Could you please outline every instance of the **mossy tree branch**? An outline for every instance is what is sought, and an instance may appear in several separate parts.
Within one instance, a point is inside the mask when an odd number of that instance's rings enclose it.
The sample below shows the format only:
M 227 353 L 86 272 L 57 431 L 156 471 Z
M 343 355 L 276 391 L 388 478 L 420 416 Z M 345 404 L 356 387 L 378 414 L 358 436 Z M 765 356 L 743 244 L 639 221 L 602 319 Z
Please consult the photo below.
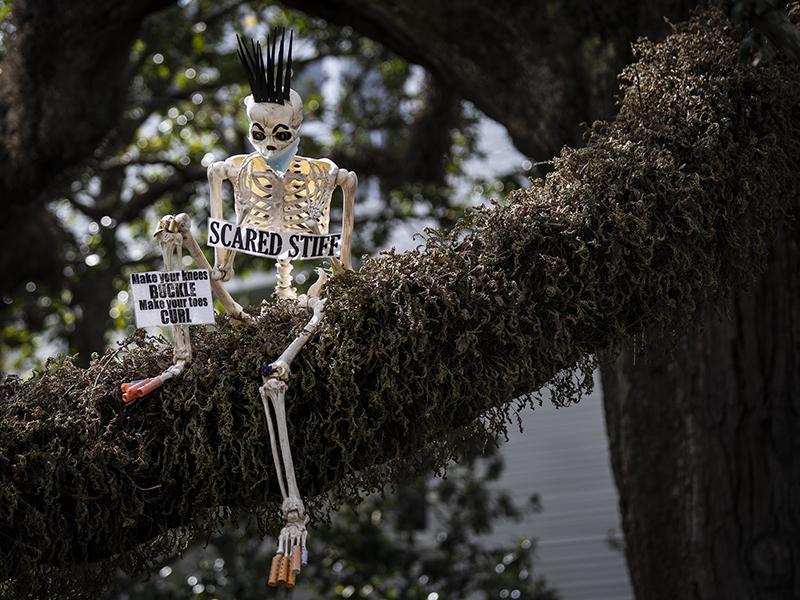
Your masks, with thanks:
M 774 221 L 794 206 L 800 143 L 800 78 L 794 64 L 741 65 L 732 26 L 717 13 L 706 13 L 658 44 L 639 44 L 639 61 L 624 71 L 625 91 L 617 120 L 592 126 L 583 149 L 561 151 L 552 173 L 489 210 L 473 212 L 455 232 L 430 234 L 424 251 L 366 259 L 359 273 L 337 277 L 328 288 L 329 302 L 319 336 L 301 352 L 287 398 L 296 469 L 315 515 L 361 490 L 378 488 L 405 471 L 441 465 L 457 450 L 459 438 L 483 431 L 500 432 L 522 401 L 514 401 L 549 382 L 554 403 L 568 404 L 591 384 L 592 354 L 656 326 L 666 330 L 687 325 L 698 306 L 748 280 L 761 263 Z M 255 325 L 232 326 L 223 317 L 215 330 L 194 332 L 195 360 L 182 379 L 130 408 L 121 405 L 118 384 L 135 376 L 155 375 L 170 362 L 170 353 L 151 340 L 97 358 L 87 370 L 58 360 L 27 382 L 8 380 L 0 389 L 0 579 L 16 578 L 16 592 L 44 586 L 71 568 L 95 573 L 114 563 L 133 568 L 171 549 L 184 531 L 204 532 L 240 509 L 271 516 L 277 495 L 258 390 L 257 366 L 277 356 L 307 318 L 290 304 L 271 305 Z M 577 365 L 583 377 L 570 375 Z

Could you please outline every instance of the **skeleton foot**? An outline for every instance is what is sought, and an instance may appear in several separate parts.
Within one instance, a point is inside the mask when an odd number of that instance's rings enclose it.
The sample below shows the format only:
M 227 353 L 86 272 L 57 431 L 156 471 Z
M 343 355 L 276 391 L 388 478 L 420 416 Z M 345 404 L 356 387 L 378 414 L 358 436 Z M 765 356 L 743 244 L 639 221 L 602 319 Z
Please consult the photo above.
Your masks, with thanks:
M 179 376 L 183 371 L 188 361 L 184 360 L 179 360 L 159 375 L 155 377 L 138 380 L 121 384 L 121 388 L 123 392 L 122 399 L 125 404 L 129 404 L 136 400 L 149 394 L 159 388 L 168 380 Z
M 302 501 L 295 497 L 289 497 L 284 500 L 282 508 L 286 525 L 282 530 L 278 539 L 278 549 L 271 562 L 268 585 L 274 587 L 281 583 L 290 588 L 294 587 L 297 576 L 300 572 L 302 567 L 307 565 L 307 549 L 306 545 L 307 535 L 306 525 L 308 521 Z

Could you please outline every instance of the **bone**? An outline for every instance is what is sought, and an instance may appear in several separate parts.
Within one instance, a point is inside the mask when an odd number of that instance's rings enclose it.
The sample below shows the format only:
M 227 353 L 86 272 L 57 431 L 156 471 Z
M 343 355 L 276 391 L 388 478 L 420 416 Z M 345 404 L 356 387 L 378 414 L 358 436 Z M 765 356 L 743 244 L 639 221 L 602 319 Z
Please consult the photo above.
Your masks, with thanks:
M 291 552 L 290 557 L 290 567 L 291 571 L 295 574 L 299 574 L 301 567 L 301 549 L 299 545 L 294 545 Z
M 292 285 L 292 277 L 291 273 L 293 266 L 287 258 L 279 258 L 276 263 L 277 275 L 277 281 L 275 295 L 278 299 L 294 299 L 297 297 L 296 290 Z
M 283 498 L 287 498 L 286 486 L 284 482 L 280 457 L 276 443 L 276 438 L 274 428 L 270 414 L 269 401 L 269 396 L 264 386 L 261 387 L 260 392 L 267 422 L 273 459 L 281 493 Z
M 191 224 L 188 215 L 182 213 L 176 217 L 183 241 L 192 257 L 200 267 L 206 269 L 211 273 L 213 269 L 206 258 L 193 235 L 191 229 Z M 235 301 L 223 286 L 221 282 L 212 277 L 210 282 L 213 291 L 227 312 L 236 319 L 244 321 L 253 321 L 252 317 Z

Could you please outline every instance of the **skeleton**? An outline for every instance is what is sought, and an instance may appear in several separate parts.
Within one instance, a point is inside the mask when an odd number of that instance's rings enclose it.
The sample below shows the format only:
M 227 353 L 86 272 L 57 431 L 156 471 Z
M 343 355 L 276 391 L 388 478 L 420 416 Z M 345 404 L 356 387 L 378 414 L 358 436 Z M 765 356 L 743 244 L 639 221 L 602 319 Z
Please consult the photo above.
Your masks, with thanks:
M 248 138 L 256 151 L 248 155 L 236 155 L 208 166 L 210 190 L 210 217 L 223 219 L 222 185 L 228 180 L 233 188 L 237 225 L 268 231 L 328 234 L 331 197 L 337 186 L 343 190 L 341 258 L 330 257 L 333 275 L 351 268 L 351 246 L 357 178 L 354 173 L 339 168 L 330 160 L 296 156 L 303 113 L 301 97 L 290 88 L 292 40 L 291 33 L 284 67 L 284 31 L 268 36 L 266 68 L 260 44 L 239 42 L 238 54 L 248 76 L 252 93 L 245 100 L 249 126 Z M 291 263 L 287 258 L 278 258 L 276 297 L 292 300 L 313 314 L 304 329 L 275 362 L 262 365 L 260 393 L 267 421 L 273 458 L 283 500 L 282 510 L 286 525 L 279 535 L 277 552 L 270 565 L 269 586 L 280 584 L 293 588 L 296 576 L 306 561 L 307 516 L 297 485 L 289 443 L 284 399 L 290 376 L 291 363 L 314 332 L 323 315 L 325 300 L 322 296 L 327 276 L 323 269 L 317 269 L 318 279 L 306 294 L 298 296 L 292 286 Z M 233 277 L 235 250 L 216 247 L 213 268 L 209 263 L 192 233 L 188 214 L 162 217 L 155 234 L 162 249 L 165 270 L 182 269 L 182 252 L 185 247 L 198 265 L 211 273 L 212 290 L 227 312 L 237 321 L 253 320 L 222 286 Z M 192 357 L 188 325 L 174 325 L 174 364 L 156 377 L 122 385 L 124 402 L 131 402 L 154 391 L 167 381 L 180 376 Z M 276 53 L 277 38 L 280 34 L 280 46 Z

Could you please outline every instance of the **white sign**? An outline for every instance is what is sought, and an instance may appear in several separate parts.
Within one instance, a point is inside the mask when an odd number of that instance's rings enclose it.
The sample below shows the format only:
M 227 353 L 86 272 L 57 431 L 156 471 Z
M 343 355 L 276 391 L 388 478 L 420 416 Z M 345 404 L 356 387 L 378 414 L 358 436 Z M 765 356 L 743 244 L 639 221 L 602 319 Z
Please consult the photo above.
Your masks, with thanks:
M 203 268 L 196 270 L 174 271 L 163 272 L 159 271 L 134 273 L 130 276 L 133 302 L 137 327 L 214 324 L 214 315 L 209 272 Z
M 340 251 L 341 233 L 320 235 L 289 232 L 276 232 L 256 229 L 216 219 L 209 219 L 207 245 L 213 247 L 225 248 L 252 255 L 270 258 L 285 257 L 289 259 L 320 259 L 334 256 L 339 257 Z

